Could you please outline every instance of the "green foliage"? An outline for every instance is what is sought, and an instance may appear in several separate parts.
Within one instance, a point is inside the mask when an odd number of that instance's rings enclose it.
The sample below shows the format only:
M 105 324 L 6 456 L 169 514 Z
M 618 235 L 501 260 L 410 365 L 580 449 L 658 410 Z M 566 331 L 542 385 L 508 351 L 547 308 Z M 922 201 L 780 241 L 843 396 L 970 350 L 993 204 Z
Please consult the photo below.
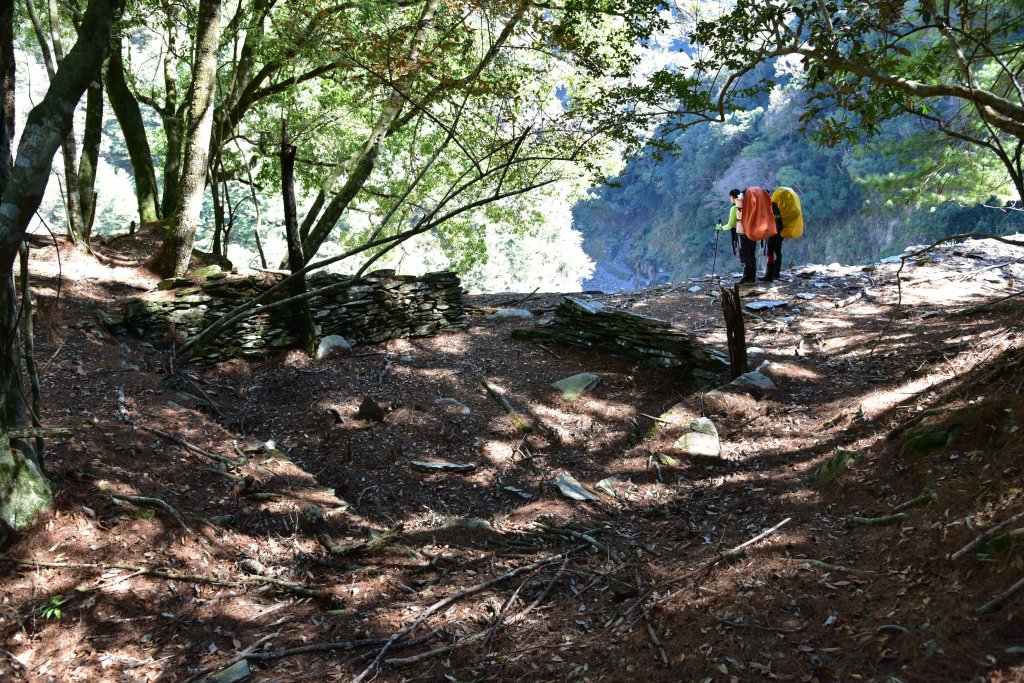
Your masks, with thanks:
M 822 465 L 814 470 L 814 477 L 821 483 L 829 483 L 837 479 L 848 471 L 856 462 L 858 458 L 856 454 L 845 450 L 840 449 L 827 461 Z
M 61 606 L 69 600 L 61 595 L 53 595 L 40 609 L 40 615 L 45 619 L 60 619 L 62 616 Z

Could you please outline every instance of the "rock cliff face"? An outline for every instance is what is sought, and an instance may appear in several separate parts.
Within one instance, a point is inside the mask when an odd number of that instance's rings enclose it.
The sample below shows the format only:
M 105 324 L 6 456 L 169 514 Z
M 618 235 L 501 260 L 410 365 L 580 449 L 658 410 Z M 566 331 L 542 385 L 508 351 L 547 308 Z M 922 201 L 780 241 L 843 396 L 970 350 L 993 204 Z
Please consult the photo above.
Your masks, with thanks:
M 423 336 L 466 328 L 467 323 L 459 277 L 449 272 L 429 273 L 419 277 L 395 275 L 392 271 L 378 271 L 358 279 L 334 275 L 315 275 L 308 279 L 309 289 L 325 290 L 311 300 L 311 309 L 319 336 L 338 335 L 355 344 L 368 344 L 396 338 Z M 170 333 L 189 339 L 214 320 L 222 316 L 245 300 L 259 296 L 279 280 L 279 276 L 269 280 L 261 276 L 232 276 L 214 271 L 198 281 L 184 280 L 168 282 L 166 290 L 149 297 L 131 299 L 126 302 L 122 319 L 113 321 L 133 334 Z M 287 310 L 276 309 L 244 320 L 223 334 L 218 341 L 199 352 L 196 357 L 199 362 L 214 363 L 233 357 L 255 360 L 263 359 L 270 351 L 296 347 L 299 340 L 288 332 Z

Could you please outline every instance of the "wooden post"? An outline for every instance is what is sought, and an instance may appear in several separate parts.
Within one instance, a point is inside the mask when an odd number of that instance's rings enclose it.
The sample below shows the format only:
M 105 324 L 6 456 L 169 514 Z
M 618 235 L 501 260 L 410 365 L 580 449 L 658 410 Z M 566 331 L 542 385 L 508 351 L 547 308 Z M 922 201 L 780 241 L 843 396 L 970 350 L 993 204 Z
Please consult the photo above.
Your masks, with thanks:
M 730 362 L 730 378 L 734 379 L 748 371 L 747 354 L 743 314 L 738 285 L 733 285 L 732 291 L 720 283 L 721 301 L 726 325 L 728 346 Z

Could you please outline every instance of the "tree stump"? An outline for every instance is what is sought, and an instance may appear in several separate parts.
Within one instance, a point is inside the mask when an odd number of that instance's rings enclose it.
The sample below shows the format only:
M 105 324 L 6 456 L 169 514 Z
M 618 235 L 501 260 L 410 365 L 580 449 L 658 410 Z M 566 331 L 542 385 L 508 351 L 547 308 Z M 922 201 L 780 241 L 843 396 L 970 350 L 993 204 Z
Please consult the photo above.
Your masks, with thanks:
M 726 325 L 726 330 L 730 363 L 730 378 L 734 379 L 748 371 L 747 352 L 743 314 L 738 285 L 734 285 L 731 290 L 720 284 L 721 301 Z

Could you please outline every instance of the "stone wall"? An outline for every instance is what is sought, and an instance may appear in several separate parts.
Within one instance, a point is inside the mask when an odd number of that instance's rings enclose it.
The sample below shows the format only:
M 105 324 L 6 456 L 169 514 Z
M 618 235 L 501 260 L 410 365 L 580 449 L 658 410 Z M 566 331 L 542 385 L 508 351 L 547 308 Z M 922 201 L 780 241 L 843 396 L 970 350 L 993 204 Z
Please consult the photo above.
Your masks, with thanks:
M 460 280 L 453 272 L 429 273 L 419 277 L 394 275 L 392 271 L 378 271 L 359 279 L 336 275 L 316 274 L 308 278 L 308 290 L 332 286 L 330 294 L 311 298 L 310 305 L 319 336 L 340 335 L 354 345 L 374 343 L 390 339 L 421 336 L 463 329 L 467 326 Z M 133 334 L 173 332 L 187 341 L 209 324 L 246 300 L 256 297 L 280 280 L 281 276 L 232 276 L 215 271 L 203 273 L 196 281 L 184 280 L 167 281 L 166 290 L 148 297 L 131 299 L 126 302 L 122 320 L 116 322 Z M 224 331 L 216 342 L 195 354 L 196 361 L 212 363 L 234 357 L 256 360 L 263 358 L 271 351 L 298 346 L 298 339 L 289 335 L 285 323 L 287 310 L 279 309 L 251 317 Z
M 613 355 L 637 360 L 644 364 L 687 372 L 702 383 L 710 383 L 720 380 L 729 370 L 728 357 L 717 350 L 700 343 L 693 334 L 666 321 L 630 312 L 605 310 L 600 303 L 566 297 L 556 309 L 552 320 L 536 328 L 516 330 L 512 336 L 566 346 L 596 349 Z

